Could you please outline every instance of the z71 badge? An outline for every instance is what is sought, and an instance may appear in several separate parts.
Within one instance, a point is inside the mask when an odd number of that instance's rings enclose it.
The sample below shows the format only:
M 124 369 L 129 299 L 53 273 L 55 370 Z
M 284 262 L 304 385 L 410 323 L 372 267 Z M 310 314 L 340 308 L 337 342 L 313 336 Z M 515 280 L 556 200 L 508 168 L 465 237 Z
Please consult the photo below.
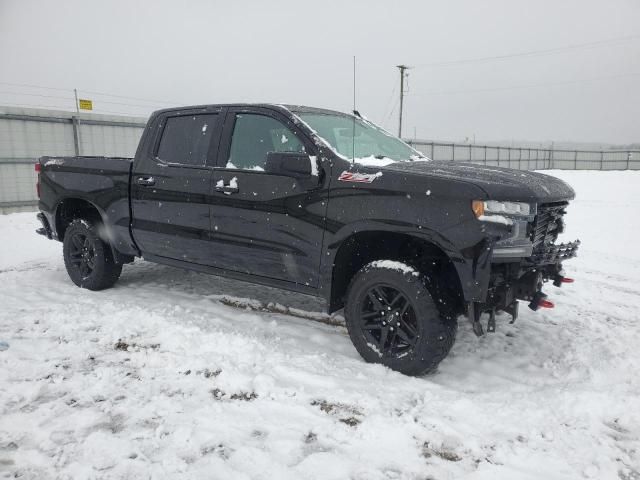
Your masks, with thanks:
M 354 172 L 343 171 L 339 177 L 338 180 L 346 182 L 365 183 L 371 183 L 377 178 L 382 176 L 382 171 L 374 174 L 366 174 L 362 173 Z

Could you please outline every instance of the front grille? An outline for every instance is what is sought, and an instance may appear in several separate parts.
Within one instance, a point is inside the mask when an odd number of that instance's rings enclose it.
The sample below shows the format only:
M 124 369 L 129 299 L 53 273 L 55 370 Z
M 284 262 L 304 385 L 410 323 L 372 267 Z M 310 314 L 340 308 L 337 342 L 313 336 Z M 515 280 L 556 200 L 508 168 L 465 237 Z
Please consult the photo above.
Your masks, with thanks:
M 566 212 L 567 202 L 559 202 L 561 203 L 545 204 L 538 206 L 537 214 L 531 228 L 530 236 L 533 246 L 533 253 L 544 251 L 546 246 L 553 244 L 563 230 L 564 226 L 563 221 L 563 216 Z

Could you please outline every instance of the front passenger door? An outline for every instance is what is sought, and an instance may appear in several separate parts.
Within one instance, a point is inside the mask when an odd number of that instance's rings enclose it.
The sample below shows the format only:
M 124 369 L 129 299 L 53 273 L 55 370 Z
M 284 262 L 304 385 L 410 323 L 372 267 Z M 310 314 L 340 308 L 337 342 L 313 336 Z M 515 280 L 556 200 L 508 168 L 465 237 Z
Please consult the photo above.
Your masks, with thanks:
M 218 163 L 213 175 L 214 193 L 212 197 L 212 240 L 217 251 L 216 266 L 228 270 L 314 287 L 318 285 L 319 268 L 327 203 L 327 193 L 323 171 L 304 181 L 280 174 L 265 171 L 267 154 L 271 152 L 294 152 L 303 154 L 301 161 L 316 162 L 315 145 L 283 115 L 265 108 L 231 108 L 225 122 Z

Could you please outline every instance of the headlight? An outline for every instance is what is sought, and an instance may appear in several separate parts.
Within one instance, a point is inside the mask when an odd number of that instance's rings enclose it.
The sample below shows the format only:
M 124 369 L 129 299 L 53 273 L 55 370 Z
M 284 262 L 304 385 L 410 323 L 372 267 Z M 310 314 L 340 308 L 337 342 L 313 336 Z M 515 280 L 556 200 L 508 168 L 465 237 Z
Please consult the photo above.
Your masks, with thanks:
M 534 220 L 538 205 L 521 202 L 506 202 L 491 200 L 474 200 L 471 205 L 473 213 L 479 221 L 504 225 L 508 227 L 493 231 L 494 234 L 500 232 L 495 238 L 492 253 L 492 261 L 507 261 L 514 259 L 531 256 L 533 247 L 528 231 L 530 223 Z
M 472 210 L 477 218 L 485 217 L 486 214 L 501 215 L 507 217 L 527 217 L 532 214 L 532 209 L 530 204 L 521 202 L 506 202 L 491 200 L 484 201 L 480 200 L 474 200 L 472 203 Z

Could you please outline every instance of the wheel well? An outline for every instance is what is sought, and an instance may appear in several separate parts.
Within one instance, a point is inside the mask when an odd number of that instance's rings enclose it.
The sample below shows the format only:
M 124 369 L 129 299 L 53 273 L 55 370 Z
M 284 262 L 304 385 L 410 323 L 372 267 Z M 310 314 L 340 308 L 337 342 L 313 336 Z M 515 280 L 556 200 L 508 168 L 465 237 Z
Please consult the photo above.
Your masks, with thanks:
M 343 241 L 339 248 L 334 260 L 329 307 L 330 313 L 343 307 L 348 286 L 354 275 L 364 266 L 374 260 L 385 259 L 400 261 L 409 265 L 423 273 L 430 272 L 438 285 L 440 293 L 447 296 L 450 303 L 454 305 L 457 311 L 462 311 L 463 305 L 461 284 L 455 267 L 447 255 L 436 245 L 428 241 L 405 234 L 380 231 L 369 231 L 354 234 Z
M 102 223 L 102 218 L 97 208 L 88 201 L 80 199 L 64 199 L 58 206 L 56 210 L 55 224 L 57 236 L 60 241 L 63 241 L 66 230 L 70 223 L 75 219 L 79 218 L 96 222 Z

